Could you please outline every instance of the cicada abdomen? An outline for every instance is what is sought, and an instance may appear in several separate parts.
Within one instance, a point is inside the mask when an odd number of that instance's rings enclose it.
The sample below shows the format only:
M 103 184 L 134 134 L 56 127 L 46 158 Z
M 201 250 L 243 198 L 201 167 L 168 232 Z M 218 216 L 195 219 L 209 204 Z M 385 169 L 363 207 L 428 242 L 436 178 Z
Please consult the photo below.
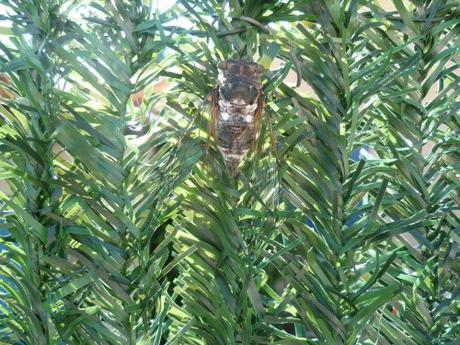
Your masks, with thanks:
M 217 146 L 223 157 L 226 165 L 231 175 L 234 176 L 241 161 L 252 147 L 258 138 L 260 118 L 263 110 L 264 104 L 261 78 L 264 70 L 262 66 L 255 63 L 248 62 L 243 60 L 230 60 L 222 62 L 218 65 L 219 73 L 217 86 L 213 94 L 211 108 L 211 132 L 215 139 Z

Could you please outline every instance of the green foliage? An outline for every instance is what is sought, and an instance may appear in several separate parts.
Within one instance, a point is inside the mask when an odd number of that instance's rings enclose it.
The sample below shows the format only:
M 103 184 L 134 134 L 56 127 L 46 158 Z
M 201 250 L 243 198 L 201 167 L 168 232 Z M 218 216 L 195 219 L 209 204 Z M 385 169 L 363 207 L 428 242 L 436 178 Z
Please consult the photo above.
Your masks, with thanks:
M 154 1 L 1 0 L 7 21 L 0 25 L 0 141 L 0 221 L 0 344 L 137 344 L 231 344 L 361 344 L 457 344 L 460 340 L 460 233 L 459 50 L 460 8 L 457 0 L 409 1 L 392 0 L 392 10 L 377 1 L 285 0 L 178 1 L 165 11 L 155 10 Z M 236 177 L 230 176 L 212 140 L 208 143 L 207 98 L 215 86 L 218 61 L 242 58 L 258 62 L 267 69 L 263 79 L 266 102 L 259 142 L 243 162 Z M 147 128 L 136 137 L 125 130 L 134 120 Z M 170 88 L 151 87 L 167 80 Z M 286 79 L 296 75 L 296 86 Z

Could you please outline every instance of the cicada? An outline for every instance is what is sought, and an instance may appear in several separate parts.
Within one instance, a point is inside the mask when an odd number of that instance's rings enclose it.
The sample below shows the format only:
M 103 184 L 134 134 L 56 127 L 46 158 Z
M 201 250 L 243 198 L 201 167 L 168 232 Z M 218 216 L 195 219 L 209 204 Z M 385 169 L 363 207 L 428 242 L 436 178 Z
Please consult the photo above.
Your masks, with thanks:
M 216 142 L 218 149 L 222 155 L 231 176 L 234 176 L 241 161 L 255 144 L 259 135 L 260 121 L 264 106 L 264 98 L 261 80 L 264 70 L 261 65 L 243 60 L 229 60 L 219 63 L 218 67 L 219 73 L 216 87 L 213 91 L 211 97 L 211 112 L 210 131 Z

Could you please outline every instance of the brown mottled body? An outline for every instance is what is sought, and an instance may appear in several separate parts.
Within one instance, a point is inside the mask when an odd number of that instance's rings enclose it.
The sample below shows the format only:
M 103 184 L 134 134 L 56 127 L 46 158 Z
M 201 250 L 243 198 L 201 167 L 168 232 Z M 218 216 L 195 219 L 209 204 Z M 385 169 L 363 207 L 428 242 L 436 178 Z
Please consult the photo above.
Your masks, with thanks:
M 248 62 L 243 60 L 230 60 L 219 63 L 219 71 L 218 84 L 213 94 L 211 109 L 211 132 L 216 140 L 217 146 L 222 155 L 231 175 L 234 175 L 239 164 L 244 157 L 254 144 L 258 136 L 260 119 L 264 105 L 261 79 L 263 71 L 263 67 L 255 63 Z

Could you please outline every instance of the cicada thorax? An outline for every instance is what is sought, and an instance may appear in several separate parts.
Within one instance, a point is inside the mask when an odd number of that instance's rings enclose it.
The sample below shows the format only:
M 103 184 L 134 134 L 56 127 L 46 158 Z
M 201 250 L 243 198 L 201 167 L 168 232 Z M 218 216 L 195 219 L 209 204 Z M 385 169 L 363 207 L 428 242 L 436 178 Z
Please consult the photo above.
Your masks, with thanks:
M 231 175 L 234 175 L 241 161 L 253 146 L 259 134 L 259 124 L 264 104 L 263 98 L 261 78 L 263 73 L 263 67 L 255 63 L 248 62 L 243 60 L 230 60 L 219 63 L 219 69 L 218 84 L 213 97 L 213 103 L 211 109 L 211 119 L 212 133 L 216 141 L 217 146 L 223 157 L 226 165 Z

